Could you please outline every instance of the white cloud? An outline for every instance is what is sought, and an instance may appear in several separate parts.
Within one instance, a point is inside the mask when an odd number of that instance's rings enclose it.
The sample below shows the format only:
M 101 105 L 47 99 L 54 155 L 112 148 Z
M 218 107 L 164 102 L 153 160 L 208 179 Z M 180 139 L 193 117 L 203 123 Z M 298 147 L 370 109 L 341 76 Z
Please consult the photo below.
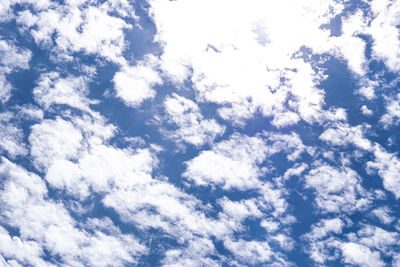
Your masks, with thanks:
M 332 1 L 327 1 L 323 4 L 312 1 L 307 2 L 286 0 L 278 2 L 252 1 L 251 4 L 238 2 L 234 4 L 228 1 L 222 1 L 217 4 L 211 1 L 173 1 L 169 2 L 151 1 L 151 13 L 157 28 L 156 40 L 162 44 L 163 52 L 160 58 L 160 67 L 168 78 L 176 83 L 181 83 L 186 79 L 190 79 L 199 95 L 199 100 L 220 104 L 218 112 L 221 117 L 243 125 L 244 121 L 258 112 L 267 117 L 273 117 L 273 124 L 279 127 L 295 124 L 301 119 L 308 121 L 320 121 L 323 108 L 323 92 L 317 88 L 319 82 L 325 78 L 302 59 L 292 57 L 303 46 L 311 48 L 316 53 L 331 52 L 333 43 L 329 41 L 329 31 L 322 29 L 321 25 L 326 23 L 343 9 L 343 5 Z M 360 43 L 354 38 L 346 42 L 341 41 L 347 52 Z M 352 63 L 353 68 L 360 72 L 359 63 Z M 224 20 L 220 21 L 220 10 L 224 10 Z M 207 14 L 207 22 L 203 18 L 203 14 Z
M 17 69 L 29 69 L 29 62 L 31 58 L 31 53 L 29 50 L 20 48 L 15 46 L 11 41 L 1 40 L 0 38 L 0 98 L 0 102 L 7 102 L 11 96 L 11 94 L 13 87 L 7 80 L 6 75 L 11 73 Z
M 368 116 L 369 116 L 373 115 L 373 111 L 370 109 L 365 105 L 364 104 L 361 108 L 361 110 L 363 114 L 363 115 Z
M 183 175 L 186 178 L 193 181 L 198 185 L 221 185 L 224 189 L 229 189 L 233 187 L 244 189 L 258 187 L 259 183 L 258 178 L 264 172 L 256 165 L 263 162 L 267 156 L 268 148 L 261 138 L 236 135 L 233 135 L 229 140 L 221 142 L 215 145 L 213 150 L 206 151 L 202 151 L 198 157 L 186 162 L 187 168 Z
M 183 250 L 175 249 L 170 250 L 166 252 L 165 258 L 162 260 L 163 266 L 168 267 L 193 266 L 220 266 L 220 263 L 216 260 L 215 260 L 210 257 L 216 254 L 214 246 L 210 239 L 205 238 L 197 239 L 192 240 L 188 241 L 187 246 Z
M 219 124 L 213 119 L 204 119 L 196 103 L 188 99 L 173 93 L 173 95 L 165 98 L 164 104 L 169 122 L 174 124 L 179 128 L 174 131 L 165 131 L 165 136 L 170 136 L 179 143 L 182 141 L 196 146 L 200 146 L 206 143 L 212 143 L 216 137 L 222 135 L 225 129 L 224 127 Z
M 391 126 L 395 126 L 399 125 L 400 121 L 400 94 L 397 95 L 392 98 L 387 98 L 386 109 L 386 113 L 381 117 L 380 122 L 387 128 Z
M 399 247 L 400 243 L 400 238 L 399 240 L 400 235 L 396 232 L 390 232 L 383 229 L 379 227 L 367 225 L 360 229 L 357 233 L 358 239 L 354 236 L 350 235 L 349 239 L 360 244 L 362 244 L 374 250 L 378 250 L 386 256 L 391 256 L 396 255 L 393 250 L 394 248 L 393 246 Z
M 232 201 L 225 197 L 223 198 L 218 200 L 218 203 L 222 208 L 224 215 L 226 215 L 230 218 L 240 222 L 246 218 L 250 217 L 257 218 L 262 217 L 263 215 L 262 211 L 258 208 L 257 201 L 254 199 L 249 199 L 238 201 Z
M 400 47 L 399 32 L 398 26 L 400 25 L 400 21 L 399 17 L 400 13 L 400 1 L 382 0 L 372 0 L 370 4 L 373 14 L 373 18 L 366 30 L 367 33 L 371 35 L 374 41 L 372 46 L 373 54 L 377 59 L 382 59 L 390 70 L 395 71 L 400 71 L 400 55 L 398 47 Z
M 23 137 L 24 137 L 22 129 L 21 129 L 11 121 L 14 114 L 10 112 L 6 112 L 4 113 L 0 113 L 0 151 L 5 151 L 13 158 L 20 155 L 27 155 L 28 151 L 23 141 Z
M 334 255 L 337 253 L 332 253 L 332 249 L 336 247 L 338 242 L 332 236 L 341 234 L 345 225 L 345 223 L 341 219 L 337 218 L 331 219 L 323 219 L 316 223 L 311 226 L 311 231 L 302 236 L 302 239 L 308 244 L 304 247 L 305 252 L 309 254 L 311 259 L 317 263 L 322 264 L 327 261 L 336 259 L 337 255 Z
M 121 16 L 135 18 L 133 9 L 126 0 L 120 1 L 109 1 L 97 6 L 95 6 L 85 1 L 69 1 L 64 4 L 66 5 L 51 3 L 52 8 L 46 8 L 37 5 L 34 7 L 36 14 L 25 12 L 20 12 L 17 18 L 17 22 L 21 24 L 33 37 L 37 43 L 42 45 L 47 48 L 52 48 L 53 56 L 53 61 L 66 60 L 73 60 L 73 53 L 82 51 L 88 54 L 95 54 L 114 62 L 121 64 L 126 62 L 122 55 L 126 45 L 124 30 L 132 28 L 132 26 L 119 17 L 110 15 L 114 12 Z
M 357 90 L 357 93 L 363 97 L 368 100 L 372 100 L 376 98 L 375 90 L 378 88 L 379 84 L 377 81 L 373 81 L 368 79 L 362 78 L 359 82 L 361 87 Z
M 350 213 L 358 210 L 362 210 L 369 206 L 369 200 L 363 196 L 365 196 L 365 191 L 359 183 L 360 178 L 356 172 L 348 168 L 337 168 L 327 165 L 320 165 L 311 170 L 305 177 L 306 188 L 310 188 L 314 189 L 316 194 L 315 203 L 318 208 L 324 213 L 330 212 L 337 213 L 343 212 Z
M 48 199 L 46 185 L 38 176 L 27 171 L 3 158 L 0 167 L 0 173 L 7 178 L 0 193 L 1 203 L 1 214 L 3 223 L 18 229 L 20 234 L 20 238 L 32 252 L 36 254 L 42 250 L 46 249 L 52 257 L 59 257 L 62 264 L 78 266 L 85 264 L 100 266 L 106 266 L 111 265 L 122 266 L 127 263 L 136 263 L 138 255 L 146 252 L 146 248 L 133 237 L 117 233 L 110 235 L 97 231 L 91 234 L 83 230 L 77 228 L 76 223 L 62 204 Z M 35 243 L 41 246 L 35 250 L 29 248 L 29 244 L 34 245 Z
M 44 115 L 43 111 L 37 107 L 32 105 L 23 105 L 25 106 L 18 107 L 18 112 L 17 117 L 28 120 L 42 120 Z
M 274 253 L 266 242 L 250 241 L 241 240 L 235 241 L 228 240 L 223 243 L 236 257 L 239 261 L 244 263 L 253 265 L 270 263 L 271 258 L 272 258 Z
M 329 128 L 322 133 L 319 138 L 324 141 L 336 146 L 353 145 L 357 147 L 368 151 L 372 151 L 372 145 L 371 141 L 364 137 L 364 131 L 371 127 L 368 125 L 360 125 L 352 127 L 346 123 L 336 123 L 335 127 Z
M 394 221 L 394 217 L 391 215 L 392 211 L 387 207 L 381 207 L 374 209 L 372 212 L 372 214 L 376 216 L 377 220 L 378 218 L 380 222 L 384 224 L 389 224 L 393 222 Z
M 400 55 L 397 49 L 400 45 L 398 25 L 400 24 L 399 16 L 400 12 L 400 1 L 384 0 L 367 1 L 371 9 L 371 13 L 366 16 L 364 12 L 358 10 L 353 14 L 343 20 L 343 36 L 352 36 L 353 40 L 358 39 L 356 35 L 363 34 L 371 36 L 373 41 L 372 47 L 372 54 L 375 59 L 382 60 L 391 71 L 398 71 L 400 68 Z M 364 45 L 360 43 L 357 48 L 348 53 L 349 64 L 354 66 L 352 69 L 357 73 L 362 74 L 364 73 L 356 70 L 362 70 L 362 68 L 357 67 L 365 63 L 364 52 Z M 366 91 L 365 96 L 369 99 L 373 96 L 372 92 Z
M 46 73 L 41 75 L 38 82 L 38 86 L 33 89 L 33 94 L 36 102 L 48 110 L 51 106 L 56 104 L 61 105 L 61 104 L 65 105 L 85 111 L 90 111 L 89 104 L 97 103 L 94 101 L 92 101 L 86 98 L 88 91 L 87 80 L 83 77 L 78 77 L 68 76 L 65 78 L 60 77 L 60 73 L 52 72 L 50 73 Z
M 114 187 L 121 188 L 128 188 L 148 182 L 151 177 L 149 176 L 156 161 L 156 160 L 149 150 L 130 151 L 129 149 L 122 150 L 102 145 L 96 145 L 86 151 L 81 153 L 79 159 L 75 164 L 66 158 L 60 158 L 54 161 L 49 167 L 46 175 L 46 179 L 53 187 L 61 189 L 65 189 L 71 194 L 81 199 L 85 199 L 90 195 L 91 191 L 106 193 L 112 191 Z
M 307 233 L 305 237 L 311 240 L 316 240 L 324 238 L 329 234 L 331 233 L 335 234 L 339 234 L 341 233 L 344 226 L 345 225 L 342 220 L 338 218 L 333 218 L 335 219 L 323 219 L 319 222 L 313 225 L 312 228 L 311 232 Z
M 373 153 L 375 157 L 374 161 L 369 161 L 367 164 L 367 169 L 370 173 L 375 169 L 383 180 L 383 185 L 385 189 L 393 193 L 397 199 L 400 197 L 400 181 L 399 177 L 400 171 L 400 161 L 397 156 L 388 152 L 378 144 L 375 144 Z
M 302 164 L 296 163 L 293 167 L 288 169 L 284 174 L 284 178 L 287 179 L 288 179 L 293 176 L 300 176 L 308 167 L 309 166 L 305 163 L 300 163 Z
M 4 257 L 10 259 L 14 259 L 22 265 L 45 266 L 55 266 L 45 262 L 42 258 L 44 254 L 43 250 L 40 244 L 34 241 L 28 240 L 22 240 L 18 237 L 14 236 L 10 236 L 6 229 L 0 226 L 0 261 Z M 3 266 L 14 266 L 11 264 L 9 259 L 7 265 L 5 262 Z
M 286 135 L 270 134 L 264 133 L 263 135 L 259 135 L 252 137 L 236 134 L 232 135 L 229 140 L 223 141 L 213 146 L 212 150 L 202 151 L 200 155 L 191 160 L 186 162 L 187 168 L 183 175 L 186 178 L 194 182 L 198 185 L 218 185 L 225 189 L 235 188 L 242 189 L 256 188 L 260 186 L 258 178 L 265 173 L 266 169 L 257 166 L 264 162 L 266 157 L 284 151 L 288 153 L 287 158 L 292 161 L 298 158 L 307 149 L 296 134 Z
M 365 246 L 351 242 L 343 243 L 341 247 L 345 263 L 353 264 L 364 267 L 377 267 L 384 266 L 384 263 L 380 257 L 379 253 L 375 251 L 371 251 L 371 249 Z
M 162 80 L 158 72 L 154 70 L 156 62 L 154 57 L 148 55 L 144 60 L 139 62 L 136 66 L 123 66 L 121 70 L 115 74 L 114 79 L 113 78 L 116 94 L 116 96 L 122 99 L 126 105 L 134 107 L 138 107 L 144 100 L 153 98 L 156 94 L 155 90 L 151 88 L 158 84 L 162 84 Z
M 71 122 L 58 118 L 55 120 L 44 120 L 40 123 L 32 126 L 31 133 L 29 137 L 29 141 L 31 146 L 31 154 L 33 158 L 33 162 L 37 168 L 44 169 L 48 168 L 55 160 L 71 159 L 76 158 L 79 150 L 82 144 L 82 134 Z
M 27 69 L 29 68 L 29 63 L 32 54 L 31 51 L 17 47 L 9 41 L 10 42 L 8 42 L 4 40 L 0 40 L 0 62 L 2 66 L 2 70 L 6 72 L 7 73 L 11 72 L 12 70 L 16 68 Z

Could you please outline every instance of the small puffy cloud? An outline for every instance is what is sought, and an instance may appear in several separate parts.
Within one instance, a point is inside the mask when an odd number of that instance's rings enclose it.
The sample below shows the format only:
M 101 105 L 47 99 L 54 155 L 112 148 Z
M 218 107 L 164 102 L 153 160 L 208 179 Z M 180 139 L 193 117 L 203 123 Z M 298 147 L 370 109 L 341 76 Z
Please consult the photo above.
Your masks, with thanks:
M 305 237 L 310 240 L 316 240 L 324 238 L 330 233 L 337 234 L 341 233 L 344 226 L 344 224 L 342 220 L 338 218 L 333 218 L 335 219 L 324 219 L 312 226 L 312 228 L 311 232 L 307 233 Z
M 392 211 L 387 207 L 380 207 L 373 210 L 372 213 L 381 223 L 385 224 L 389 224 L 393 222 L 395 218 L 391 215 Z
M 376 98 L 375 90 L 378 88 L 379 84 L 377 81 L 374 81 L 366 79 L 361 79 L 360 82 L 360 87 L 357 91 L 358 94 L 368 100 L 372 100 Z
M 205 143 L 212 143 L 215 138 L 223 134 L 225 128 L 219 124 L 213 119 L 204 119 L 197 104 L 190 100 L 176 94 L 171 95 L 173 96 L 168 96 L 164 102 L 165 109 L 169 122 L 174 124 L 179 128 L 174 131 L 165 131 L 166 135 L 170 135 L 178 143 L 185 142 L 199 147 Z
M 373 150 L 372 149 L 372 145 L 371 141 L 364 137 L 364 131 L 368 126 L 359 125 L 359 126 L 352 127 L 346 123 L 336 123 L 335 127 L 329 128 L 322 133 L 319 138 L 324 141 L 336 146 L 350 145 L 350 144 L 362 149 L 369 151 Z
M 398 94 L 392 98 L 387 98 L 386 101 L 386 113 L 381 117 L 380 121 L 383 125 L 386 129 L 387 128 L 391 126 L 395 126 L 399 125 L 400 121 L 400 94 Z
M 25 106 L 18 107 L 18 110 L 17 117 L 28 120 L 42 120 L 44 115 L 44 112 L 39 108 L 35 106 L 31 105 L 23 105 Z
M 189 240 L 185 248 L 181 250 L 179 249 L 172 249 L 167 251 L 163 260 L 162 259 L 163 266 L 168 267 L 191 266 L 210 266 L 214 267 L 220 266 L 220 262 L 216 260 L 211 257 L 216 254 L 216 249 L 215 251 L 214 245 L 210 239 L 205 238 Z
M 383 185 L 385 189 L 393 193 L 397 199 L 400 197 L 400 181 L 398 178 L 400 174 L 400 161 L 398 157 L 394 154 L 387 152 L 384 148 L 377 144 L 376 144 L 373 151 L 375 158 L 374 160 L 367 163 L 367 171 L 372 172 L 377 171 L 379 175 L 383 180 Z
M 393 252 L 400 248 L 400 235 L 396 232 L 391 232 L 375 226 L 370 225 L 366 225 L 358 231 L 357 230 L 357 235 L 350 234 L 349 239 L 353 241 L 366 246 L 374 250 L 378 250 L 379 251 L 386 256 L 392 256 L 396 254 Z
M 364 104 L 361 108 L 361 110 L 362 114 L 366 116 L 370 116 L 373 115 L 373 111 L 370 109 L 365 105 Z
M 20 155 L 27 155 L 28 151 L 23 141 L 23 137 L 24 137 L 22 129 L 20 128 L 14 123 L 11 120 L 14 114 L 10 112 L 0 113 L 0 151 L 5 151 L 13 158 Z
M 356 172 L 348 168 L 338 168 L 327 165 L 320 165 L 310 171 L 305 177 L 305 186 L 314 190 L 316 194 L 315 203 L 318 208 L 324 213 L 338 213 L 342 212 L 351 213 L 355 211 L 365 209 L 369 204 L 369 200 L 363 197 L 365 192 L 360 183 L 360 178 Z
M 122 150 L 102 145 L 91 146 L 89 150 L 81 153 L 78 161 L 74 163 L 65 158 L 60 158 L 56 160 L 48 167 L 48 171 L 45 178 L 54 188 L 64 189 L 70 194 L 76 196 L 77 198 L 84 199 L 88 197 L 92 191 L 100 193 L 104 193 L 112 191 L 114 187 L 121 188 L 128 188 L 137 184 L 141 184 L 149 181 L 151 172 L 156 160 L 149 150 L 140 150 L 135 152 L 128 150 Z
M 31 51 L 17 47 L 10 41 L 0 40 L 0 63 L 2 67 L 2 70 L 6 72 L 6 73 L 10 73 L 13 69 L 17 68 L 24 69 L 28 69 L 29 67 L 29 63 L 32 54 Z
M 232 136 L 229 140 L 216 144 L 212 150 L 206 151 L 202 151 L 200 155 L 186 163 L 187 167 L 183 175 L 186 178 L 193 181 L 198 185 L 220 185 L 227 190 L 233 187 L 241 189 L 245 189 L 257 187 L 259 183 L 258 178 L 264 172 L 256 165 L 263 162 L 267 156 L 268 148 L 261 138 L 255 137 L 242 136 L 237 134 Z
M 80 109 L 84 111 L 90 111 L 89 104 L 96 103 L 95 101 L 92 101 L 86 98 L 88 91 L 87 80 L 82 77 L 78 77 L 68 76 L 65 78 L 60 77 L 60 73 L 52 72 L 50 73 L 46 73 L 41 75 L 37 83 L 37 87 L 33 88 L 33 94 L 36 102 L 42 106 L 47 109 L 53 105 L 67 105 L 74 108 Z
M 338 57 L 346 60 L 349 69 L 356 74 L 362 76 L 365 74 L 368 69 L 367 64 L 367 59 L 365 53 L 366 43 L 358 36 L 364 29 L 366 25 L 366 22 L 362 12 L 360 10 L 349 16 L 342 18 L 342 35 L 329 38 L 332 43 L 332 53 Z
M 367 267 L 380 267 L 385 265 L 380 256 L 379 252 L 373 251 L 369 248 L 365 246 L 352 242 L 342 243 L 341 247 L 343 255 L 343 261 L 346 263 L 353 264 L 358 266 Z
M 288 179 L 293 176 L 300 176 L 308 167 L 309 166 L 305 163 L 300 163 L 302 164 L 296 163 L 293 167 L 286 170 L 284 174 L 284 178 L 287 179 Z
M 29 62 L 31 58 L 31 51 L 26 49 L 22 49 L 16 46 L 10 41 L 2 40 L 0 38 L 0 89 L 1 87 L 0 94 L 0 102 L 7 102 L 11 96 L 11 94 L 13 87 L 7 80 L 6 75 L 11 73 L 17 69 L 29 69 Z
M 156 69 L 155 57 L 149 56 L 135 66 L 123 66 L 121 70 L 115 74 L 113 79 L 114 83 L 114 88 L 116 92 L 116 96 L 122 99 L 124 103 L 128 106 L 134 107 L 138 107 L 144 100 L 153 98 L 156 93 L 152 86 L 162 84 L 162 80 L 159 74 Z
M 288 160 L 295 160 L 307 149 L 296 134 L 287 135 L 271 134 L 266 133 L 263 135 L 259 135 L 252 137 L 236 134 L 232 135 L 230 139 L 214 145 L 212 150 L 202 151 L 198 156 L 191 160 L 186 162 L 187 168 L 183 175 L 184 177 L 198 185 L 218 185 L 226 189 L 234 188 L 243 189 L 257 188 L 260 184 L 258 178 L 265 173 L 265 169 L 258 166 L 263 163 L 268 156 L 284 151 L 288 154 L 287 156 Z
M 332 248 L 337 246 L 337 242 L 332 236 L 341 234 L 345 225 L 345 224 L 341 219 L 337 218 L 331 219 L 323 219 L 316 223 L 311 226 L 311 231 L 302 236 L 302 238 L 305 242 L 306 245 L 304 249 L 305 252 L 310 255 L 310 258 L 315 262 L 321 264 L 325 263 L 327 261 L 334 260 L 337 256 L 331 254 Z
M 55 120 L 44 120 L 41 122 L 32 126 L 31 133 L 29 137 L 29 142 L 31 146 L 31 153 L 35 166 L 40 169 L 48 169 L 55 160 L 70 159 L 75 158 L 82 144 L 82 136 L 81 131 L 74 126 L 71 122 L 58 118 Z
M 232 201 L 225 197 L 219 200 L 218 199 L 218 203 L 222 208 L 224 214 L 220 216 L 228 216 L 229 219 L 232 219 L 240 223 L 242 221 L 247 218 L 258 218 L 263 217 L 263 212 L 258 208 L 258 204 L 256 199 L 249 199 L 238 201 Z
M 236 241 L 228 240 L 224 242 L 225 247 L 231 251 L 239 261 L 244 263 L 253 265 L 270 263 L 272 257 L 274 253 L 266 242 L 240 240 Z

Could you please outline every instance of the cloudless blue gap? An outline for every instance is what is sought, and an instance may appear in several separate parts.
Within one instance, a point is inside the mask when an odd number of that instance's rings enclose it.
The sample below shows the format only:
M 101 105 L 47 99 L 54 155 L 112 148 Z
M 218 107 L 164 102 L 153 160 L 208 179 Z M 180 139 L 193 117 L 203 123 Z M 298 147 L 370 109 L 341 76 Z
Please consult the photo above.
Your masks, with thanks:
M 359 99 L 355 92 L 358 89 L 357 82 L 351 74 L 344 63 L 336 59 L 332 58 L 322 65 L 327 69 L 326 73 L 329 77 L 320 84 L 320 88 L 323 88 L 325 92 L 325 99 L 326 105 L 330 107 L 333 106 L 345 108 L 347 112 L 348 116 L 348 122 L 352 125 L 358 125 L 360 121 L 365 116 L 361 116 L 360 106 L 354 104 L 358 102 Z

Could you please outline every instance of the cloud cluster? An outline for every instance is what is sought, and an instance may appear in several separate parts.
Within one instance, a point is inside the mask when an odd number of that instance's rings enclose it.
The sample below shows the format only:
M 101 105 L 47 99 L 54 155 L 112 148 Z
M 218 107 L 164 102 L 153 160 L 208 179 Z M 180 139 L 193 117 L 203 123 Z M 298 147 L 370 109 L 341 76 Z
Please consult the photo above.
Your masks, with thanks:
M 220 0 L 132 1 L 125 0 L 99 1 L 71 0 L 60 1 L 4 1 L 0 6 L 0 198 L 0 266 L 109 266 L 146 265 L 181 266 L 295 266 L 303 264 L 373 266 L 397 266 L 400 262 L 400 220 L 396 209 L 400 195 L 400 162 L 396 134 L 400 116 L 399 95 L 396 76 L 399 70 L 399 19 L 400 1 L 378 0 L 357 2 L 329 0 L 237 1 Z M 132 50 L 157 43 L 159 51 L 137 57 Z M 331 98 L 342 94 L 360 102 L 347 106 Z M 339 59 L 339 67 L 330 65 L 332 59 Z M 347 77 L 336 77 L 342 70 Z

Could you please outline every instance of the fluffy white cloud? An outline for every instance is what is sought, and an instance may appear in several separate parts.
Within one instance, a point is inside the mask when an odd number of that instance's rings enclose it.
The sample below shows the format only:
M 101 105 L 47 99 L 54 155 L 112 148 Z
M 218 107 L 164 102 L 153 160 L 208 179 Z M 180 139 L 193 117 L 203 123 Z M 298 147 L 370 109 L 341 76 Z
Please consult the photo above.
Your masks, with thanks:
M 327 1 L 323 4 L 312 1 L 307 2 L 286 0 L 288 1 L 272 2 L 254 1 L 250 4 L 246 3 L 221 1 L 217 3 L 206 1 L 175 1 L 169 2 L 151 1 L 151 13 L 157 27 L 156 40 L 162 44 L 163 52 L 160 59 L 160 66 L 166 76 L 174 82 L 181 83 L 186 79 L 190 79 L 199 94 L 199 100 L 220 104 L 219 115 L 223 118 L 240 124 L 260 111 L 264 116 L 273 117 L 273 124 L 279 127 L 295 124 L 301 119 L 309 121 L 320 120 L 324 102 L 322 91 L 317 88 L 318 84 L 324 77 L 301 58 L 292 56 L 303 46 L 311 48 L 318 53 L 331 52 L 334 42 L 329 42 L 329 31 L 319 27 L 341 12 L 343 5 L 332 1 Z M 355 38 L 346 41 L 342 37 L 340 41 L 345 55 L 355 46 L 359 45 L 359 39 Z M 220 20 L 220 8 L 224 9 L 224 21 Z M 360 72 L 360 64 L 352 63 L 353 68 Z M 205 22 L 202 14 L 208 14 Z
M 374 41 L 372 48 L 374 56 L 383 60 L 389 69 L 393 71 L 400 71 L 400 54 L 398 48 L 400 45 L 400 36 L 398 27 L 400 24 L 400 1 L 380 0 L 373 0 L 370 4 L 373 15 L 372 21 L 370 21 L 369 26 L 366 30 L 367 33 L 371 35 Z
M 380 145 L 376 144 L 373 151 L 375 158 L 374 160 L 367 163 L 367 170 L 371 172 L 375 169 L 383 180 L 383 185 L 385 189 L 393 193 L 397 199 L 400 197 L 400 181 L 399 177 L 400 171 L 400 162 L 399 158 L 395 155 L 388 152 L 382 147 Z
M 373 111 L 370 109 L 365 105 L 364 104 L 361 108 L 361 112 L 364 114 L 362 115 L 369 116 L 373 115 Z
M 357 36 L 357 35 L 364 34 L 371 36 L 373 41 L 372 48 L 372 53 L 374 58 L 383 61 L 390 70 L 397 71 L 400 69 L 400 55 L 397 49 L 400 45 L 398 24 L 400 24 L 399 16 L 400 12 L 400 1 L 384 0 L 374 0 L 368 2 L 371 11 L 369 15 L 360 10 L 349 16 L 343 21 L 343 37 L 351 36 L 353 40 L 358 39 L 359 44 L 352 51 L 348 50 L 350 47 L 346 46 L 344 51 L 348 51 L 350 53 L 344 55 L 349 59 L 349 66 L 358 74 L 363 74 L 363 70 L 362 66 L 365 62 L 364 52 L 365 46 Z M 373 95 L 367 92 L 366 97 L 372 96 Z
M 392 98 L 387 98 L 386 101 L 387 102 L 386 107 L 386 114 L 385 114 L 381 117 L 380 122 L 387 128 L 393 125 L 396 126 L 400 123 L 400 94 L 397 95 Z
M 371 249 L 365 246 L 351 242 L 343 243 L 341 247 L 345 263 L 353 264 L 364 267 L 377 267 L 384 266 L 384 263 L 380 257 L 379 253 L 375 251 L 371 251 Z
M 0 167 L 1 176 L 7 177 L 0 192 L 1 204 L 1 214 L 3 223 L 7 224 L 19 230 L 21 242 L 20 246 L 33 253 L 31 260 L 35 262 L 35 254 L 42 257 L 41 251 L 46 249 L 52 257 L 59 257 L 62 263 L 69 265 L 80 266 L 86 264 L 100 266 L 107 266 L 111 264 L 122 267 L 125 263 L 136 263 L 138 255 L 147 251 L 134 237 L 117 233 L 109 235 L 96 230 L 91 234 L 86 231 L 78 229 L 76 223 L 62 204 L 48 199 L 46 185 L 38 176 L 27 171 L 3 158 Z M 27 261 L 19 252 L 12 255 L 12 250 L 7 251 L 18 260 Z M 13 246 L 19 240 L 14 238 Z
M 156 93 L 152 88 L 154 85 L 162 83 L 162 79 L 156 70 L 154 70 L 156 62 L 154 56 L 147 56 L 144 60 L 139 62 L 136 66 L 130 66 L 124 65 L 120 71 L 116 73 L 113 79 L 116 93 L 116 96 L 122 99 L 126 105 L 130 106 L 135 107 L 139 106 L 144 100 L 153 98 Z
M 215 138 L 223 134 L 225 128 L 219 124 L 213 119 L 204 119 L 197 104 L 190 100 L 176 94 L 174 94 L 165 99 L 164 104 L 168 120 L 179 128 L 174 131 L 165 131 L 166 136 L 170 136 L 178 142 L 185 142 L 199 147 L 205 143 L 212 143 Z
M 323 219 L 311 226 L 311 231 L 307 233 L 302 237 L 307 243 L 307 245 L 304 249 L 310 256 L 311 259 L 316 262 L 322 264 L 329 260 L 335 259 L 335 255 L 333 255 L 328 251 L 334 247 L 335 247 L 336 240 L 332 239 L 332 235 L 341 234 L 345 224 L 342 220 L 338 218 L 332 219 Z
M 6 229 L 0 226 L 0 264 L 2 259 L 5 261 L 3 257 L 8 258 L 8 263 L 4 262 L 3 263 L 4 266 L 14 266 L 14 265 L 10 259 L 17 260 L 15 266 L 30 265 L 37 266 L 55 266 L 45 262 L 42 258 L 44 254 L 43 250 L 40 244 L 34 241 L 28 240 L 22 240 L 18 237 L 14 237 L 10 236 Z M 20 263 L 21 265 L 17 264 Z
M 269 262 L 273 254 L 268 244 L 264 242 L 238 240 L 237 242 L 233 241 L 228 241 L 224 242 L 224 245 L 233 252 L 237 259 L 242 262 L 253 265 L 258 264 L 264 264 Z
M 18 14 L 17 20 L 33 37 L 37 43 L 47 47 L 51 47 L 54 54 L 53 60 L 73 60 L 73 53 L 82 51 L 88 54 L 98 55 L 111 61 L 122 64 L 126 62 L 122 55 L 126 45 L 124 30 L 132 28 L 132 26 L 119 17 L 111 15 L 113 13 L 123 17 L 131 18 L 135 18 L 133 9 L 126 0 L 119 1 L 108 1 L 98 6 L 86 1 L 68 1 L 64 4 L 48 3 L 52 8 L 45 9 L 39 5 L 34 6 L 35 13 L 26 10 Z
M 11 120 L 14 114 L 10 112 L 6 112 L 4 113 L 0 113 L 0 151 L 6 151 L 11 157 L 15 157 L 19 155 L 27 155 L 28 151 L 23 141 L 23 132 L 18 126 L 14 124 Z
M 343 212 L 351 213 L 357 210 L 362 210 L 369 206 L 369 199 L 364 197 L 366 192 L 365 191 L 360 184 L 360 176 L 354 171 L 346 167 L 342 168 L 337 168 L 327 165 L 320 165 L 311 170 L 305 177 L 306 188 L 310 188 L 314 189 L 316 194 L 315 203 L 320 210 L 325 213 L 330 212 L 336 213 Z
M 202 151 L 199 156 L 187 162 L 187 168 L 183 176 L 190 180 L 194 181 L 198 185 L 222 185 L 223 188 L 228 189 L 235 187 L 241 189 L 245 189 L 258 187 L 259 183 L 258 177 L 262 175 L 264 171 L 256 165 L 263 162 L 267 156 L 268 148 L 261 138 L 257 137 L 252 137 L 237 135 L 233 135 L 229 140 L 216 144 L 212 150 L 206 151 Z
M 344 226 L 344 224 L 342 220 L 338 218 L 333 218 L 335 219 L 324 219 L 312 226 L 312 228 L 311 232 L 306 235 L 307 238 L 312 240 L 316 240 L 324 238 L 330 233 L 338 234 L 341 233 Z
M 46 169 L 56 160 L 69 159 L 77 158 L 77 154 L 82 144 L 82 134 L 71 122 L 58 118 L 55 120 L 44 120 L 40 123 L 32 126 L 31 133 L 29 137 L 29 141 L 31 146 L 31 153 L 34 163 L 37 168 Z
M 88 91 L 87 80 L 83 77 L 77 77 L 69 76 L 65 78 L 60 77 L 60 73 L 52 72 L 50 73 L 46 73 L 41 75 L 39 79 L 38 84 L 33 90 L 33 94 L 36 102 L 41 105 L 46 109 L 48 109 L 53 105 L 67 105 L 74 108 L 80 109 L 84 111 L 90 111 L 89 104 L 96 103 L 95 101 L 92 101 L 86 98 Z
M 389 224 L 394 221 L 394 217 L 391 215 L 392 211 L 387 207 L 380 207 L 378 208 L 373 210 L 372 212 L 381 223 L 385 224 Z
M 8 101 L 11 96 L 11 92 L 13 87 L 7 80 L 6 75 L 11 73 L 16 69 L 29 69 L 29 62 L 31 58 L 31 53 L 29 50 L 20 48 L 15 46 L 11 41 L 0 40 L 0 102 L 4 102 Z
M 213 260 L 211 256 L 217 255 L 213 244 L 210 239 L 203 238 L 199 239 L 190 240 L 184 250 L 175 249 L 177 250 L 168 250 L 163 261 L 162 259 L 163 266 L 168 267 L 191 266 L 220 266 L 220 264 L 217 260 Z
M 396 255 L 393 249 L 400 247 L 400 238 L 399 240 L 400 235 L 396 232 L 390 232 L 383 229 L 379 227 L 367 225 L 361 229 L 357 232 L 357 236 L 352 234 L 349 235 L 349 239 L 354 242 L 364 245 L 374 250 L 379 251 L 387 256 L 391 256 Z
M 343 123 L 342 124 L 336 123 L 335 127 L 329 128 L 322 133 L 319 138 L 324 141 L 337 146 L 349 145 L 351 144 L 357 147 L 368 151 L 372 150 L 372 145 L 371 141 L 364 137 L 364 131 L 371 127 L 368 125 L 361 125 L 352 127 L 347 124 Z
M 79 159 L 75 164 L 67 159 L 69 158 L 61 158 L 54 160 L 48 169 L 46 176 L 46 180 L 53 186 L 60 189 L 66 189 L 70 194 L 82 199 L 86 198 L 90 195 L 91 191 L 106 193 L 112 191 L 113 187 L 122 188 L 130 187 L 148 182 L 151 177 L 149 176 L 156 161 L 149 150 L 142 150 L 134 151 L 127 149 L 121 150 L 103 145 L 96 145 L 86 151 L 81 153 Z
M 307 149 L 302 143 L 298 136 L 294 134 L 290 135 L 277 135 L 265 133 L 265 134 L 252 137 L 236 134 L 232 135 L 229 140 L 223 141 L 213 146 L 212 150 L 202 151 L 200 155 L 191 160 L 186 163 L 187 167 L 183 176 L 199 185 L 217 185 L 221 186 L 225 189 L 235 188 L 242 189 L 256 188 L 260 186 L 259 177 L 264 174 L 267 170 L 258 166 L 263 163 L 268 156 L 284 151 L 288 154 L 287 159 L 294 160 Z

